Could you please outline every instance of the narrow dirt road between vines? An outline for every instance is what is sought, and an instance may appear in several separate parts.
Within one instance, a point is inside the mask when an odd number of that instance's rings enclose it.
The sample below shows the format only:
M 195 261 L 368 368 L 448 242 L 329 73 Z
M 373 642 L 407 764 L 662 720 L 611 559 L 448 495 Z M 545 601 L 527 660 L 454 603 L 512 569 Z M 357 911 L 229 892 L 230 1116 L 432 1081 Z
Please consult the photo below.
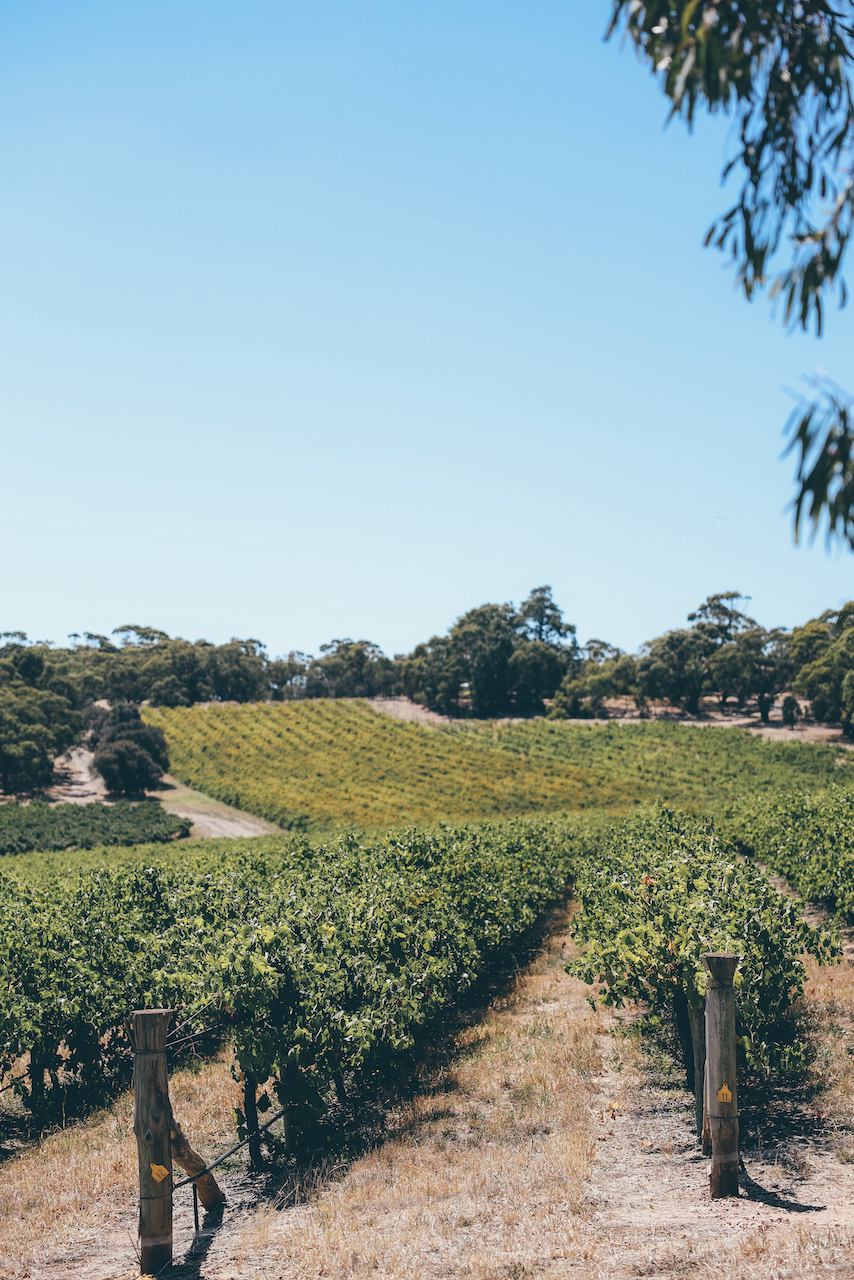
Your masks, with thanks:
M 265 820 L 241 811 L 187 787 L 168 775 L 164 775 L 161 787 L 147 794 L 159 800 L 164 811 L 193 820 L 190 839 L 250 837 L 280 832 L 280 828 Z M 55 768 L 56 782 L 45 794 L 51 804 L 67 803 L 86 804 L 93 802 L 110 803 L 103 780 L 93 768 L 94 753 L 79 745 L 57 760 Z
M 691 1130 L 691 1101 L 682 1076 L 654 1044 L 643 1044 L 631 1033 L 631 1016 L 593 1012 L 584 1000 L 588 989 L 563 972 L 571 950 L 565 913 L 558 913 L 540 957 L 458 1035 L 452 1056 L 425 1072 L 419 1092 L 385 1108 L 375 1144 L 352 1163 L 250 1175 L 238 1159 L 224 1166 L 220 1180 L 230 1199 L 222 1223 L 209 1223 L 194 1240 L 190 1195 L 176 1195 L 174 1280 L 314 1280 L 372 1275 L 383 1280 L 472 1277 L 486 1280 L 574 1276 L 770 1280 L 854 1277 L 854 1057 L 854 969 L 811 970 L 804 1015 L 817 1057 L 814 1080 L 799 1088 L 741 1092 L 745 1168 L 739 1200 L 710 1201 L 706 1168 Z M 127 1095 L 112 1109 L 43 1141 L 41 1147 L 0 1166 L 0 1275 L 10 1280 L 108 1280 L 135 1275 L 136 1157 Z M 172 1077 L 175 1110 L 194 1142 L 209 1159 L 231 1145 L 236 1087 L 225 1059 Z

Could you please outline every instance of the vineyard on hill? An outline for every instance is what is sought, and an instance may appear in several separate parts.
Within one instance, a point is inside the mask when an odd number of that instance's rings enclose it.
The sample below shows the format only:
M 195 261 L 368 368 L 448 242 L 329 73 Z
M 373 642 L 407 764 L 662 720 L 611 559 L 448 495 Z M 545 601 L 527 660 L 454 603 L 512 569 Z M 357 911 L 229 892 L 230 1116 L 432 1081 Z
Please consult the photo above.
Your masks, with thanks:
M 558 812 L 598 807 L 622 809 L 655 798 L 655 790 L 634 778 L 612 776 L 601 767 L 494 752 L 475 736 L 394 720 L 360 703 L 320 700 L 312 702 L 145 710 L 146 721 L 163 729 L 168 740 L 172 774 L 181 782 L 229 804 L 290 829 L 312 832 L 335 828 L 368 829 L 443 821 L 474 821 L 535 812 Z
M 455 728 L 435 728 L 393 720 L 360 703 L 320 700 L 312 702 L 145 710 L 145 720 L 165 730 L 173 774 L 181 782 L 225 802 L 291 829 L 317 833 L 337 828 L 368 829 L 443 821 L 476 821 L 534 812 L 564 812 L 595 808 L 615 812 L 658 800 L 692 811 L 715 809 L 745 793 L 772 792 L 787 786 L 821 788 L 841 779 L 853 768 L 849 754 L 833 747 L 794 743 L 767 743 L 739 729 L 698 728 L 661 723 L 587 726 L 542 721 Z
M 821 788 L 854 777 L 854 755 L 832 746 L 795 742 L 767 742 L 740 728 L 699 727 L 657 721 L 626 724 L 611 721 L 594 728 L 539 720 L 474 727 L 463 730 L 486 745 L 514 756 L 524 755 L 553 763 L 592 769 L 627 787 L 634 782 L 639 794 L 652 792 L 657 799 L 690 811 L 716 809 L 733 797 L 775 792 L 787 786 Z

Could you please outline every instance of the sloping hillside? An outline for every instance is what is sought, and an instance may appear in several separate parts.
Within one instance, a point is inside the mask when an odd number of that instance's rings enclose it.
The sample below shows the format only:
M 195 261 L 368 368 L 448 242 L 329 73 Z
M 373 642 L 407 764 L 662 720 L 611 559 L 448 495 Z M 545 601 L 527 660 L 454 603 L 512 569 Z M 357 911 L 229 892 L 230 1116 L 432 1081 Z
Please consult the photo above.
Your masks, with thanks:
M 606 770 L 493 750 L 490 740 L 391 719 L 359 703 L 321 700 L 295 703 L 146 710 L 144 719 L 163 728 L 169 744 L 171 773 L 184 784 L 285 827 L 311 831 L 340 827 L 379 828 L 405 824 L 486 819 L 538 811 L 566 811 L 592 807 L 623 808 L 654 797 L 654 792 L 633 779 L 609 777 Z
M 652 795 L 669 804 L 692 811 L 715 808 L 745 794 L 766 793 L 794 787 L 823 788 L 834 782 L 848 785 L 854 778 L 854 754 L 836 745 L 807 742 L 766 742 L 742 728 L 688 725 L 658 721 L 623 723 L 612 721 L 582 725 L 537 719 L 518 723 L 479 724 L 472 722 L 462 730 L 493 750 L 566 767 L 581 767 L 601 774 L 622 787 L 635 788 L 638 796 Z

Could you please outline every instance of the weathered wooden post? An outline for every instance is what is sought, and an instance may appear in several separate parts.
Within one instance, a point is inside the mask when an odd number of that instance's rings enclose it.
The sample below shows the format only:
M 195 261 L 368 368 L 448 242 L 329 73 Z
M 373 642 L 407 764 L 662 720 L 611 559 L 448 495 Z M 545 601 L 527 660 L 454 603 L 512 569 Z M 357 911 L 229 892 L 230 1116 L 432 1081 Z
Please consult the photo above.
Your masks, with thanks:
M 695 1099 L 695 1115 L 697 1136 L 701 1139 L 703 1128 L 705 1068 L 706 1060 L 705 1033 L 705 1017 L 702 1009 L 695 1009 L 689 1005 L 688 1012 L 694 1061 L 694 1075 L 693 1084 Z
M 712 1198 L 737 1196 L 739 1166 L 738 1143 L 739 1131 L 737 1102 L 734 975 L 740 956 L 728 953 L 708 953 L 701 958 L 707 973 L 706 990 L 706 1058 L 707 1102 L 712 1152 L 710 1188 Z
M 250 1158 L 250 1168 L 254 1171 L 259 1171 L 263 1169 L 264 1163 L 262 1156 L 257 1105 L 257 1082 L 254 1075 L 244 1074 L 244 1113 L 246 1128 L 248 1136 L 248 1146 Z
M 139 1233 L 140 1239 L 140 1273 L 144 1275 L 156 1273 L 172 1261 L 173 1249 L 172 1220 L 172 1170 L 171 1137 L 172 1118 L 168 1090 L 166 1038 L 172 1010 L 136 1010 L 128 1020 L 133 1034 L 134 1056 L 134 1131 L 138 1146 L 140 1193 Z
M 198 1176 L 195 1184 L 198 1197 L 205 1209 L 216 1210 L 226 1203 L 226 1198 L 212 1174 L 201 1172 L 207 1168 L 207 1162 L 191 1146 L 176 1118 L 172 1114 L 171 1123 L 171 1148 L 174 1161 L 179 1164 L 190 1177 Z

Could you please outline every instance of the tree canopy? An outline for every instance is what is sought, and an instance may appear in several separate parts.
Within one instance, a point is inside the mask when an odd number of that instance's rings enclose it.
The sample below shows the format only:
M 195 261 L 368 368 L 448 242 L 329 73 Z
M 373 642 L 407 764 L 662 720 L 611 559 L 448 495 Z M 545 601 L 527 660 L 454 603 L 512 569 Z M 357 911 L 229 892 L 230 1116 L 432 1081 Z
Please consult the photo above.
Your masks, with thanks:
M 446 716 L 484 719 L 545 715 L 555 719 L 604 717 L 632 703 L 645 715 L 651 702 L 664 703 L 678 713 L 698 714 L 713 698 L 721 711 L 754 708 L 766 722 L 779 695 L 787 693 L 784 722 L 795 725 L 807 701 L 816 720 L 840 724 L 854 735 L 854 601 L 788 630 L 764 627 L 747 612 L 750 599 L 733 590 L 711 594 L 687 616 L 686 623 L 652 638 L 633 655 L 597 636 L 579 645 L 575 624 L 568 623 L 549 586 L 534 588 L 521 604 L 487 602 L 465 611 L 442 634 L 416 645 L 410 653 L 388 656 L 375 641 L 340 638 L 321 646 L 317 657 L 294 650 L 285 657 L 270 658 L 260 640 L 235 638 L 221 645 L 175 638 L 149 626 L 120 627 L 109 637 L 85 632 L 64 649 L 29 641 L 23 631 L 3 632 L 0 648 L 0 792 L 31 795 L 52 783 L 54 760 L 88 732 L 96 764 L 112 790 L 133 794 L 154 786 L 169 764 L 164 734 L 141 721 L 139 704 L 179 707 L 201 702 L 239 703 L 313 698 L 406 697 Z
M 738 141 L 735 154 L 724 166 L 723 177 L 736 179 L 739 187 L 735 203 L 715 219 L 705 239 L 729 255 L 748 300 L 764 289 L 783 301 L 784 322 L 822 332 L 828 296 L 837 296 L 841 306 L 848 300 L 843 268 L 854 223 L 854 102 L 854 3 L 823 0 L 611 0 L 612 12 L 608 35 L 623 31 L 661 83 L 672 113 L 691 126 L 700 111 L 734 115 Z M 793 504 L 796 537 L 805 518 L 815 531 L 825 517 L 828 536 L 843 538 L 854 548 L 854 435 L 851 428 L 851 397 L 827 380 L 793 412 L 789 424 L 790 448 L 797 456 L 796 495 Z

